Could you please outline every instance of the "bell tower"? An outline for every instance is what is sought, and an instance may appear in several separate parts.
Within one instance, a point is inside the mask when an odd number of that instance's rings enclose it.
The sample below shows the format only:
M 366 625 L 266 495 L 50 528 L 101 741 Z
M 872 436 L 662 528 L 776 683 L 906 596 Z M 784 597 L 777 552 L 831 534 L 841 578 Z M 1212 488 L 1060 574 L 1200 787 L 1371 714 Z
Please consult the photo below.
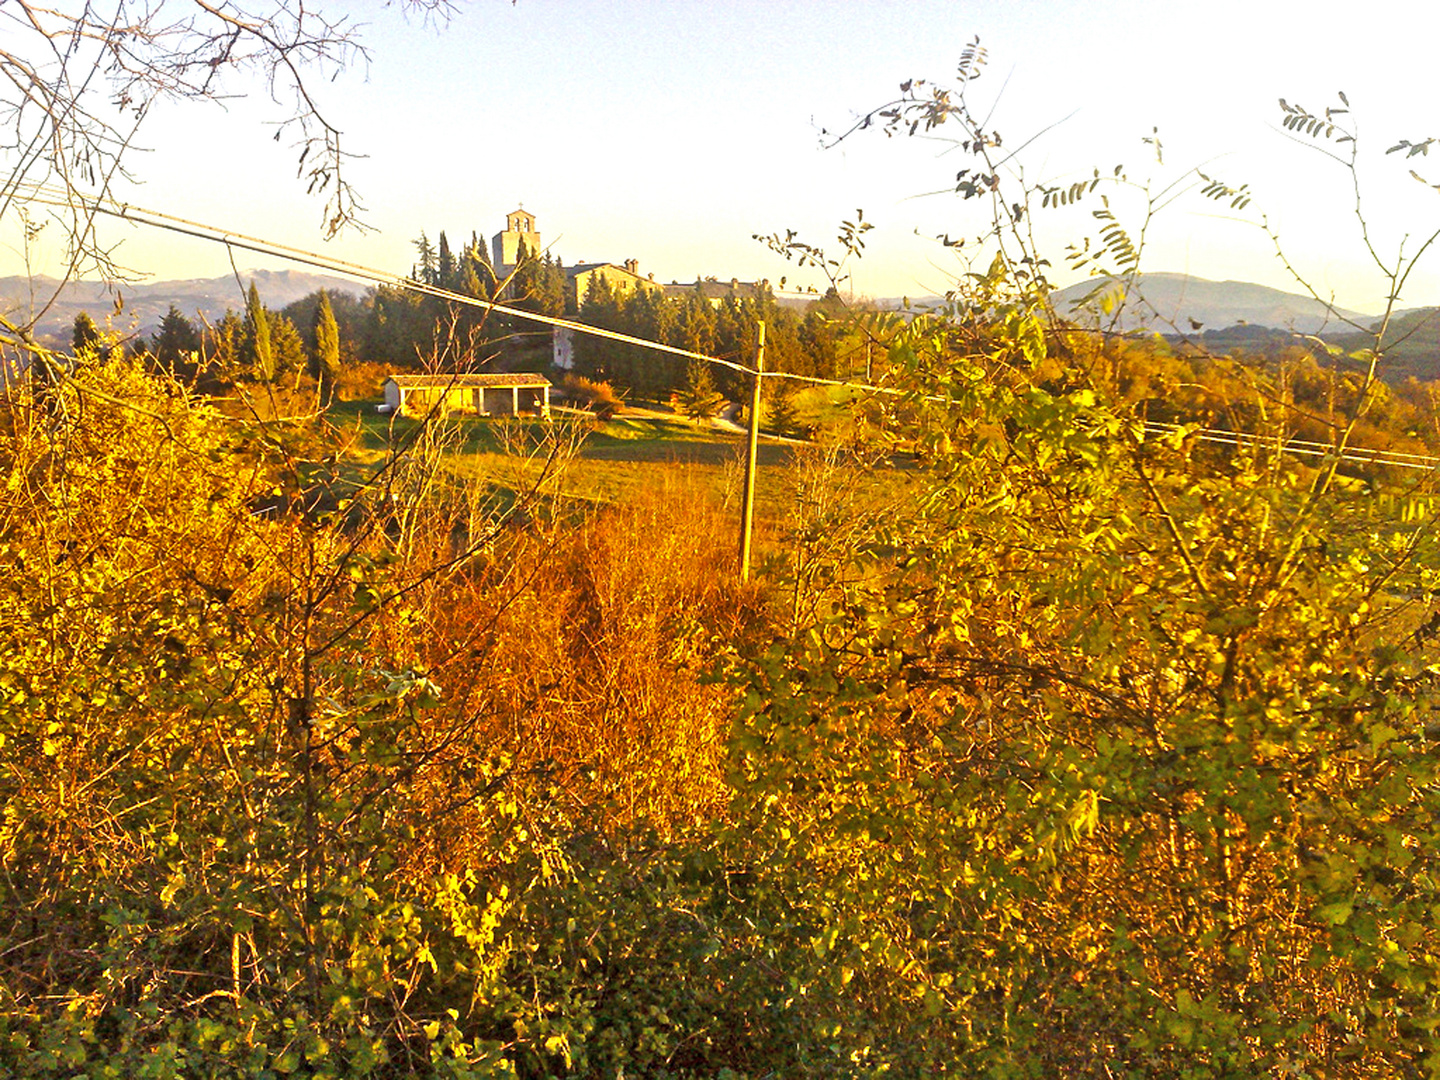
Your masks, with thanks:
M 496 272 L 501 278 L 513 271 L 519 260 L 521 245 L 532 254 L 538 254 L 541 249 L 541 238 L 535 227 L 535 216 L 524 210 L 523 205 L 507 215 L 505 231 L 495 234 L 492 240 L 492 261 Z

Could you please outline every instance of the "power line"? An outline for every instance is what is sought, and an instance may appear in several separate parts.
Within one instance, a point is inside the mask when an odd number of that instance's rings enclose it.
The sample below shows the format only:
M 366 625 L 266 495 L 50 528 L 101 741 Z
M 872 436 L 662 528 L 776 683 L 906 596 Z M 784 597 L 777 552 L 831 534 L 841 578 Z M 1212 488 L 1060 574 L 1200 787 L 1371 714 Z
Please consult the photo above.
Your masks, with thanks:
M 566 319 L 537 313 L 466 295 L 359 264 L 106 198 L 89 202 L 92 209 L 127 221 L 302 264 L 369 282 L 432 296 L 456 304 L 481 308 L 489 312 L 721 366 L 741 374 L 902 397 L 915 396 L 919 401 L 949 405 L 952 400 L 938 395 L 917 395 L 899 388 L 778 371 L 760 371 L 745 364 Z M 1245 447 L 1274 442 L 1280 449 L 1298 456 L 1324 457 L 1336 454 L 1335 446 L 1303 439 L 1273 439 L 1242 432 L 1147 422 L 1142 426 L 1147 435 L 1167 435 L 1179 432 L 1205 442 Z M 1440 470 L 1440 457 L 1346 446 L 1339 456 L 1342 461 L 1428 471 Z M 72 207 L 76 198 L 75 193 L 41 184 L 25 184 L 27 200 L 44 205 Z
M 398 276 L 358 264 L 163 213 L 112 200 L 99 200 L 92 206 L 95 210 L 127 221 L 298 263 L 361 279 L 370 283 L 385 285 L 508 316 L 719 365 L 743 374 L 756 375 L 755 369 L 740 363 L 601 328 L 570 320 L 529 311 L 451 291 L 406 277 Z M 71 205 L 60 196 L 36 184 L 29 200 L 44 205 Z
M 1178 433 L 1204 442 L 1234 446 L 1238 448 L 1272 446 L 1281 451 L 1299 456 L 1326 457 L 1338 456 L 1339 461 L 1360 464 L 1374 464 L 1390 467 L 1429 471 L 1440 469 L 1440 457 L 1350 446 L 1340 449 L 1331 444 L 1295 438 L 1259 436 L 1255 434 L 1147 421 L 1143 426 L 1147 435 L 1172 435 Z

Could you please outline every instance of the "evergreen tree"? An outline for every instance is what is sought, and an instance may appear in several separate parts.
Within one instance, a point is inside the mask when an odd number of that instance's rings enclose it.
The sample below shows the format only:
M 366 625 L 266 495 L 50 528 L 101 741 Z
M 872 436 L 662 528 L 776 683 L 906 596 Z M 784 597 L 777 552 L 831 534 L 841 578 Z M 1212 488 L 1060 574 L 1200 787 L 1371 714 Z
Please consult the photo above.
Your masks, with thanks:
M 63 371 L 74 367 L 76 363 L 87 363 L 103 359 L 111 347 L 111 336 L 101 330 L 88 313 L 82 311 L 75 317 L 72 328 L 72 362 L 67 362 L 45 351 L 37 350 L 30 353 L 29 379 L 37 392 L 54 385 Z
M 483 297 L 488 298 L 492 295 L 496 278 L 487 247 L 472 230 L 471 240 L 461 255 L 461 275 L 473 272 L 485 290 Z
M 714 335 L 714 348 L 717 355 L 730 359 L 745 360 L 742 355 L 746 342 L 746 331 L 753 328 L 754 320 L 746 304 L 735 296 L 733 292 L 715 308 Z
M 78 358 L 84 356 L 92 358 L 98 357 L 106 345 L 106 337 L 89 313 L 81 311 L 75 318 L 72 331 L 72 353 Z
M 358 359 L 362 346 L 373 297 L 368 297 L 363 302 L 347 291 L 317 290 L 284 307 L 282 312 L 296 327 L 303 328 L 309 348 L 323 292 L 327 296 L 337 328 L 338 346 L 338 362 L 341 367 Z
M 277 374 L 277 366 L 271 340 L 271 329 L 268 314 L 260 300 L 257 286 L 252 279 L 248 293 L 245 319 L 246 341 L 246 359 L 255 378 L 262 382 L 273 382 Z
M 574 343 L 575 370 L 577 374 L 598 380 L 609 381 L 615 378 L 621 363 L 624 345 L 604 339 L 583 334 L 576 337 Z M 604 277 L 592 277 L 579 312 L 579 319 L 589 325 L 608 330 L 620 330 L 622 321 L 621 305 Z
M 537 306 L 533 309 L 542 314 L 553 316 L 563 315 L 566 304 L 566 281 L 563 268 L 560 262 L 547 254 L 541 266 L 541 271 L 536 285 L 537 297 Z
M 799 434 L 798 412 L 795 401 L 795 387 L 786 379 L 766 379 L 774 385 L 770 397 L 764 407 L 762 428 L 772 434 L 782 437 L 790 437 Z
M 363 357 L 366 361 L 403 368 L 413 364 L 415 344 L 420 340 L 417 329 L 419 321 L 418 298 L 413 292 L 381 284 L 375 291 L 367 319 L 364 335 Z
M 540 298 L 543 264 L 522 240 L 518 246 L 516 264 L 511 276 L 507 294 L 512 306 L 529 311 L 538 311 L 541 302 Z
M 274 367 L 274 377 L 278 379 L 291 374 L 295 375 L 297 384 L 300 376 L 304 374 L 308 365 L 308 359 L 304 339 L 293 322 L 282 313 L 267 310 L 265 314 L 269 327 L 269 338 Z
M 705 298 L 701 289 L 701 283 L 697 281 L 695 290 L 686 297 L 676 325 L 676 339 L 670 343 L 688 351 L 712 355 L 715 347 L 715 331 L 716 317 L 715 310 Z
M 468 353 L 468 367 L 475 368 L 482 366 L 490 358 L 494 349 L 493 336 L 490 332 L 491 316 L 487 309 L 471 305 L 460 305 L 457 317 L 457 329 Z M 486 282 L 493 284 L 489 275 L 489 264 L 461 256 L 462 275 L 456 290 L 465 296 L 486 301 L 490 298 Z M 480 272 L 483 268 L 486 276 L 483 281 Z
M 438 242 L 437 269 L 437 282 L 441 288 L 452 290 L 457 282 L 457 267 L 444 230 L 440 231 Z
M 340 345 L 339 332 L 328 292 L 322 290 L 312 325 L 312 343 L 310 372 L 320 386 L 322 403 L 328 404 L 334 389 L 334 382 L 339 370 L 340 358 Z
M 151 337 L 151 351 L 155 365 L 179 378 L 191 380 L 199 373 L 196 358 L 201 346 L 200 336 L 193 323 L 172 303 L 159 328 Z
M 489 293 L 485 282 L 477 271 L 477 267 L 473 264 L 467 264 L 460 279 L 457 291 L 466 296 L 479 299 L 489 299 Z
M 799 333 L 800 345 L 808 361 L 808 373 L 825 378 L 835 378 L 838 364 L 838 351 L 835 325 L 826 315 L 812 307 L 801 322 Z
M 625 346 L 628 382 L 638 394 L 648 398 L 657 399 L 663 398 L 684 384 L 685 372 L 679 357 L 638 346 Z M 625 298 L 620 329 L 629 335 L 651 341 L 666 342 L 670 339 L 675 318 L 675 304 L 665 299 L 661 290 L 640 287 Z
M 228 383 L 240 372 L 245 360 L 247 333 L 245 320 L 232 309 L 228 309 L 211 333 L 206 348 L 206 367 L 208 374 Z
M 438 257 L 435 249 L 428 239 L 426 233 L 422 230 L 419 236 L 413 243 L 416 249 L 419 261 L 412 271 L 413 279 L 429 285 L 438 285 Z
M 733 290 L 717 305 L 713 307 L 713 355 L 747 364 L 753 363 L 757 333 L 753 303 L 738 298 Z M 749 392 L 748 378 L 728 369 L 722 369 L 718 374 L 719 389 L 734 399 L 744 400 Z
M 692 360 L 688 368 L 686 384 L 677 397 L 682 414 L 696 422 L 714 417 L 724 405 L 725 399 L 715 388 L 709 364 L 700 360 Z
M 563 267 L 547 253 L 542 256 L 521 243 L 509 292 L 513 305 L 521 309 L 547 315 L 557 316 L 564 313 L 566 305 L 566 284 Z
M 461 251 L 456 263 L 456 282 L 452 289 L 465 296 L 483 300 L 492 300 L 496 293 L 496 276 L 485 244 L 472 229 L 470 240 Z M 468 355 L 468 367 L 482 366 L 492 358 L 496 340 L 504 334 L 499 322 L 485 309 L 464 304 L 458 311 L 457 329 Z

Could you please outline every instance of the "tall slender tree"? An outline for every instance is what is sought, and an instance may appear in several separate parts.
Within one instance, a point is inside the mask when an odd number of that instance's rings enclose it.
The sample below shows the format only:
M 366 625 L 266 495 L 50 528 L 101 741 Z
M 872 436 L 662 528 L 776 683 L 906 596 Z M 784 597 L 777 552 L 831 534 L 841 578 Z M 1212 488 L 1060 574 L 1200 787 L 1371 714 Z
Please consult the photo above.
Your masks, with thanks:
M 445 232 L 442 228 L 439 234 L 437 259 L 436 282 L 440 287 L 449 290 L 453 290 L 457 283 L 457 265 Z
M 642 396 L 659 399 L 685 384 L 685 368 L 683 362 L 673 355 L 635 346 L 626 346 L 626 379 L 634 391 Z M 624 299 L 621 328 L 626 333 L 645 340 L 665 342 L 670 340 L 676 315 L 676 305 L 664 297 L 660 289 L 640 287 Z
M 582 334 L 575 339 L 575 373 L 594 379 L 608 381 L 616 377 L 624 346 L 612 341 Z M 611 330 L 619 330 L 621 326 L 621 304 L 605 278 L 596 276 L 590 279 L 580 311 L 581 320 L 589 325 Z
M 485 243 L 473 230 L 470 242 L 463 251 L 460 260 L 462 277 L 473 271 L 476 277 L 486 290 L 484 295 L 487 299 L 493 290 L 496 275 Z
M 311 373 L 319 385 L 322 405 L 328 405 L 334 391 L 334 384 L 339 368 L 340 344 L 339 331 L 328 292 L 322 290 L 313 321 L 310 360 Z
M 701 283 L 697 281 L 695 289 L 687 295 L 675 328 L 676 340 L 671 343 L 689 351 L 707 354 L 713 353 L 715 346 L 716 312 L 705 297 Z
M 309 361 L 305 340 L 300 331 L 289 317 L 280 312 L 267 310 L 266 314 L 269 325 L 269 336 L 276 380 L 293 374 L 298 389 L 299 380 L 306 372 Z
M 541 265 L 539 279 L 537 283 L 537 302 L 535 310 L 547 315 L 558 316 L 564 313 L 566 301 L 566 279 L 561 262 L 547 253 Z
M 413 243 L 416 249 L 418 261 L 412 272 L 415 279 L 425 284 L 432 285 L 438 284 L 438 255 L 423 229 L 419 236 Z
M 272 346 L 270 324 L 267 312 L 260 299 L 257 287 L 253 279 L 248 290 L 245 322 L 248 358 L 253 375 L 262 382 L 274 382 L 277 372 L 274 350 Z

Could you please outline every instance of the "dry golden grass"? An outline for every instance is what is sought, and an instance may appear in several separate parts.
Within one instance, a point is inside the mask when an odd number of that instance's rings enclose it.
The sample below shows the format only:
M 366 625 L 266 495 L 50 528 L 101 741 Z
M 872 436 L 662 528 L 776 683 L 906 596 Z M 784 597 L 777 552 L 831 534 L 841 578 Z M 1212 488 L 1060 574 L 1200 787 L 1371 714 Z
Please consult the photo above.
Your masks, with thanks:
M 375 633 L 391 637 L 388 651 L 405 638 L 416 662 L 445 692 L 435 722 L 467 734 L 446 756 L 469 756 L 520 777 L 543 777 L 568 815 L 598 830 L 649 826 L 665 834 L 718 813 L 724 797 L 721 762 L 733 702 L 729 688 L 705 677 L 745 634 L 765 622 L 759 589 L 737 582 L 734 520 L 710 494 L 705 480 L 677 467 L 656 487 L 563 525 L 533 521 L 505 526 L 482 556 L 434 583 L 414 604 L 381 617 Z M 459 813 L 432 829 L 438 859 L 451 864 L 464 857 L 467 814 Z

